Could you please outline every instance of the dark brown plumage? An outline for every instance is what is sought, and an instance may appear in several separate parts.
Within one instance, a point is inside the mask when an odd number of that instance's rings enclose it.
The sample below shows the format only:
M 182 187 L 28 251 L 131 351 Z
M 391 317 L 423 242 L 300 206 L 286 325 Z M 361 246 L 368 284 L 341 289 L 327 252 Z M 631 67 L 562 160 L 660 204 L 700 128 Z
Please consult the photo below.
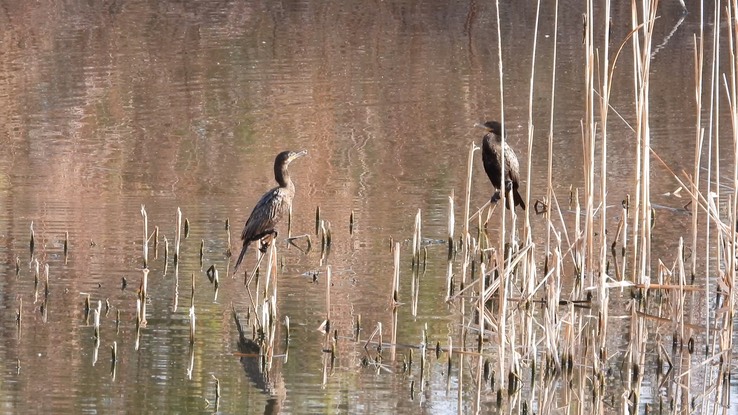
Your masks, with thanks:
M 513 206 L 520 206 L 525 211 L 526 206 L 522 197 L 519 192 L 519 165 L 517 157 L 511 147 L 506 142 L 504 149 L 504 169 L 502 167 L 502 128 L 500 123 L 496 121 L 489 121 L 485 123 L 477 125 L 488 131 L 483 138 L 482 147 L 482 156 L 484 168 L 492 184 L 496 190 L 491 199 L 493 203 L 499 200 L 499 187 L 502 182 L 502 172 L 504 171 L 505 191 L 508 196 L 512 191 L 512 202 L 506 195 L 506 207 L 510 210 Z
M 235 274 L 251 242 L 259 241 L 267 236 L 276 237 L 277 233 L 275 226 L 290 209 L 294 195 L 295 189 L 288 170 L 288 165 L 294 160 L 307 154 L 307 151 L 294 152 L 285 150 L 276 156 L 274 164 L 274 171 L 275 179 L 279 185 L 265 193 L 257 203 L 245 224 L 241 237 L 243 245 L 234 269 Z

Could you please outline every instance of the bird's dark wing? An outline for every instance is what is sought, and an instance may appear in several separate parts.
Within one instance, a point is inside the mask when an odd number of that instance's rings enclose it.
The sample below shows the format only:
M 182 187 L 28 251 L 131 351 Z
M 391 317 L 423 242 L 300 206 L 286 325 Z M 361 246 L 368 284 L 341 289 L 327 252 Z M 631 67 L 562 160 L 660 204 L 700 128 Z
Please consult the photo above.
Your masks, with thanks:
M 486 136 L 484 137 L 482 149 L 482 156 L 484 168 L 487 175 L 493 186 L 497 189 L 501 181 L 501 175 L 500 154 L 498 154 L 498 149 L 496 143 L 492 143 L 493 138 Z
M 517 157 L 513 150 L 509 146 L 505 145 L 505 157 L 506 171 L 508 175 L 507 179 L 512 181 L 515 185 L 519 183 L 519 165 Z
M 273 230 L 276 224 L 284 215 L 285 211 L 289 209 L 289 205 L 285 206 L 286 197 L 284 188 L 276 187 L 265 193 L 257 203 L 245 225 L 242 234 L 241 239 L 245 241 L 257 239 L 261 237 L 265 232 Z

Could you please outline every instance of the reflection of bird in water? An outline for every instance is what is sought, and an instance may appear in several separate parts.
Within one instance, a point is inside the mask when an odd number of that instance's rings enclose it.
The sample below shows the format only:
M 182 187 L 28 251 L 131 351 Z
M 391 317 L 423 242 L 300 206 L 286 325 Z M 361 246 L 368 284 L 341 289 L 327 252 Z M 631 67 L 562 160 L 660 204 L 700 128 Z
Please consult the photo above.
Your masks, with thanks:
M 274 169 L 275 179 L 279 185 L 264 194 L 253 209 L 244 227 L 241 238 L 244 243 L 234 269 L 235 274 L 251 242 L 258 241 L 268 236 L 273 240 L 277 234 L 275 226 L 290 209 L 295 192 L 295 188 L 288 171 L 288 165 L 294 160 L 307 154 L 307 151 L 294 152 L 290 151 L 283 151 L 275 157 Z M 266 249 L 263 245 L 261 249 Z
M 489 121 L 483 124 L 476 124 L 489 132 L 483 137 L 482 150 L 482 156 L 484 168 L 492 184 L 497 191 L 491 198 L 491 202 L 496 203 L 499 198 L 499 188 L 501 181 L 503 169 L 501 166 L 502 150 L 504 154 L 505 193 L 509 195 L 512 191 L 512 201 L 506 196 L 506 207 L 511 210 L 514 200 L 514 206 L 520 206 L 524 211 L 526 208 L 525 203 L 518 190 L 519 186 L 519 165 L 517 157 L 511 147 L 505 143 L 504 151 L 502 145 L 502 131 L 501 124 L 496 121 Z
M 282 408 L 286 399 L 286 389 L 282 372 L 283 364 L 286 360 L 287 347 L 284 352 L 284 358 L 274 356 L 274 344 L 273 339 L 280 337 L 281 325 L 277 325 L 273 328 L 275 332 L 270 345 L 262 335 L 253 340 L 247 337 L 238 316 L 234 310 L 233 315 L 239 335 L 238 349 L 241 355 L 240 360 L 245 373 L 254 386 L 267 395 L 264 411 L 265 415 L 282 413 Z

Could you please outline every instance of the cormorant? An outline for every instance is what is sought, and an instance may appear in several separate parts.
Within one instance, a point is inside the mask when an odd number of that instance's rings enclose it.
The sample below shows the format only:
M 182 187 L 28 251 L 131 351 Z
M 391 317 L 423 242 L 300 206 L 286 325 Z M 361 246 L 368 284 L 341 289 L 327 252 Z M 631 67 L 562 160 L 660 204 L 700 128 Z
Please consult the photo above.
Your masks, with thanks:
M 243 246 L 234 269 L 235 274 L 251 242 L 258 241 L 267 236 L 271 236 L 272 240 L 278 235 L 275 226 L 290 209 L 295 192 L 295 188 L 288 170 L 288 165 L 294 160 L 307 154 L 306 150 L 298 152 L 284 151 L 278 154 L 274 163 L 274 171 L 275 179 L 279 185 L 264 194 L 253 209 L 243 229 L 241 237 Z M 260 248 L 265 250 L 265 245 Z
M 502 146 L 502 128 L 500 123 L 496 121 L 490 121 L 476 125 L 488 131 L 483 138 L 482 147 L 482 157 L 484 168 L 492 184 L 496 190 L 491 199 L 494 204 L 500 198 L 499 193 L 499 187 L 501 183 L 501 177 L 503 169 L 501 168 Z M 525 203 L 518 190 L 519 186 L 519 165 L 517 157 L 511 147 L 505 142 L 504 152 L 505 166 L 504 170 L 505 176 L 506 207 L 509 209 L 519 205 L 524 211 L 526 208 Z M 507 196 L 512 192 L 512 201 Z

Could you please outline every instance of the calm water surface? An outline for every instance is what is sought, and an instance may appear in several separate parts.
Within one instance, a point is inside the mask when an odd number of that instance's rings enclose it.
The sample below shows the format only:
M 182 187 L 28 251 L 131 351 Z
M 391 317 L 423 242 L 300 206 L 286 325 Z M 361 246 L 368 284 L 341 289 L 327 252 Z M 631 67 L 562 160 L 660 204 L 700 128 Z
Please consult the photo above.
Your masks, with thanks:
M 454 193 L 460 219 L 469 144 L 482 138 L 473 123 L 500 117 L 496 25 L 494 5 L 483 2 L 244 1 L 158 2 L 114 1 L 0 2 L 0 310 L 0 413 L 210 413 L 215 411 L 215 376 L 220 380 L 222 413 L 456 413 L 459 381 L 471 384 L 468 367 L 461 381 L 456 368 L 446 374 L 445 359 L 431 359 L 427 385 L 410 387 L 418 372 L 402 373 L 399 363 L 387 362 L 386 371 L 360 367 L 366 351 L 352 340 L 352 325 L 360 314 L 366 339 L 378 322 L 390 328 L 392 263 L 389 239 L 403 242 L 402 298 L 410 298 L 410 244 L 415 212 L 422 210 L 424 237 L 445 239 L 448 196 Z M 334 245 L 326 259 L 316 249 L 305 255 L 279 241 L 278 315 L 291 318 L 289 359 L 277 358 L 267 383 L 252 360 L 238 354 L 238 334 L 231 315 L 231 303 L 243 317 L 251 305 L 241 278 L 226 276 L 227 218 L 234 248 L 243 222 L 260 195 L 273 185 L 273 156 L 285 149 L 307 149 L 310 155 L 291 165 L 297 188 L 292 234 L 313 233 L 316 206 L 331 224 Z M 653 148 L 675 171 L 691 171 L 694 157 L 693 36 L 699 29 L 699 9 L 693 4 L 683 22 L 678 2 L 662 2 L 656 37 L 662 46 L 654 56 L 651 93 Z M 554 181 L 561 203 L 569 198 L 569 189 L 583 186 L 580 120 L 584 117 L 581 4 L 561 2 L 554 130 Z M 506 123 L 523 166 L 527 167 L 527 105 L 536 3 L 502 6 Z M 418 345 L 425 324 L 432 345 L 458 333 L 459 319 L 445 301 L 446 245 L 428 245 L 429 267 L 421 280 L 418 316 L 413 318 L 408 305 L 400 308 L 397 343 Z M 545 196 L 553 36 L 553 8 L 545 4 L 540 23 L 534 102 L 534 138 L 530 184 L 532 202 Z M 654 255 L 672 264 L 678 237 L 689 235 L 690 217 L 681 209 L 688 200 L 665 194 L 679 185 L 658 165 L 652 180 L 653 201 L 662 207 L 654 233 Z M 615 206 L 633 189 L 635 137 L 625 123 L 610 117 L 608 200 Z M 156 225 L 162 234 L 156 260 L 151 252 L 146 326 L 135 351 L 136 291 L 142 279 L 142 204 L 147 207 L 150 233 Z M 325 264 L 333 266 L 332 323 L 339 333 L 337 362 L 323 385 L 323 335 L 317 329 L 325 317 Z M 633 125 L 631 51 L 623 54 L 615 74 L 612 105 Z M 36 236 L 35 258 L 50 268 L 48 304 L 35 300 L 29 241 L 31 222 Z M 164 261 L 163 237 L 174 241 L 178 206 L 192 229 L 182 244 L 179 269 Z M 492 192 L 477 156 L 474 168 L 472 206 L 482 206 Z M 93 326 L 83 309 L 87 294 L 94 304 L 102 300 L 101 339 L 96 362 Z M 613 48 L 629 33 L 630 9 L 613 9 Z M 196 285 L 197 338 L 192 348 L 189 343 L 191 275 Z M 222 272 L 217 299 L 204 271 L 212 264 Z M 110 347 L 116 341 L 119 357 L 115 377 L 111 376 Z M 720 152 L 726 178 L 732 170 L 732 152 Z M 620 326 L 611 325 L 613 342 L 625 344 Z M 613 293 L 615 311 L 622 314 L 626 299 Z M 533 231 L 545 232 L 543 219 L 532 216 Z M 68 260 L 62 252 L 65 231 L 71 242 Z M 15 314 L 22 301 L 23 322 L 18 331 Z M 660 394 L 658 385 L 644 391 L 644 399 Z M 348 233 L 350 211 L 356 218 L 355 233 Z M 491 388 L 484 400 L 493 409 L 495 397 Z M 201 240 L 205 247 L 202 266 L 198 258 Z M 463 412 L 470 411 L 471 399 L 465 395 Z M 247 269 L 255 264 L 255 254 L 247 256 Z

